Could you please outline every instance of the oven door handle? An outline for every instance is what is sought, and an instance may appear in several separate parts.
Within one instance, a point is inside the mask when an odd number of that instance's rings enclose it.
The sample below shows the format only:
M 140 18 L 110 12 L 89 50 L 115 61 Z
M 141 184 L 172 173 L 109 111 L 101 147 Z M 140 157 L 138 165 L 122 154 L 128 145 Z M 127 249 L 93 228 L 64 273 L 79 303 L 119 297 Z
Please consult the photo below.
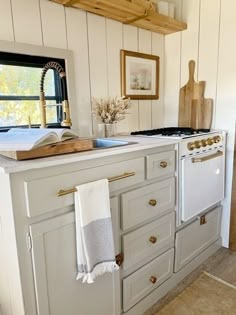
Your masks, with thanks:
M 192 160 L 192 163 L 199 163 L 204 162 L 223 155 L 223 151 L 217 151 L 217 152 L 211 155 L 208 155 L 204 157 L 194 158 L 190 159 Z

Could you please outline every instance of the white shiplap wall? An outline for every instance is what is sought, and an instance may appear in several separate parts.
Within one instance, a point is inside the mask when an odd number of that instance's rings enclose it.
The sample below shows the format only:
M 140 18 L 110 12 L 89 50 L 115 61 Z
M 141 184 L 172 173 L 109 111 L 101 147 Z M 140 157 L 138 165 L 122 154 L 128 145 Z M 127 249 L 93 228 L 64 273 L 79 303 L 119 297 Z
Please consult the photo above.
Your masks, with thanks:
M 76 104 L 71 105 L 72 119 L 74 128 L 79 130 L 80 136 L 87 136 L 96 131 L 96 123 L 92 124 L 91 109 L 91 97 L 100 97 L 120 95 L 120 49 L 137 51 L 156 54 L 160 56 L 161 69 L 160 82 L 160 99 L 152 101 L 133 101 L 134 105 L 126 119 L 119 123 L 118 130 L 124 132 L 145 128 L 159 127 L 163 126 L 164 100 L 163 90 L 164 78 L 164 36 L 130 26 L 125 26 L 120 23 L 76 9 L 67 8 L 47 0 L 0 0 L 0 40 L 5 40 L 50 47 L 68 49 L 72 50 L 74 54 Z
M 195 80 L 202 80 L 206 81 L 205 97 L 209 97 L 214 99 L 214 107 L 213 128 L 224 129 L 228 130 L 228 135 L 226 173 L 226 197 L 224 203 L 222 228 L 223 246 L 228 246 L 229 229 L 232 174 L 236 109 L 236 46 L 234 38 L 235 37 L 236 21 L 235 16 L 236 8 L 236 4 L 235 0 L 176 0 L 179 8 L 183 9 L 178 13 L 188 25 L 188 29 L 181 33 L 169 35 L 165 37 L 165 54 L 166 58 L 165 63 L 165 126 L 172 125 L 177 125 L 178 119 L 178 112 L 179 90 L 188 80 L 188 63 L 190 59 L 196 60 Z

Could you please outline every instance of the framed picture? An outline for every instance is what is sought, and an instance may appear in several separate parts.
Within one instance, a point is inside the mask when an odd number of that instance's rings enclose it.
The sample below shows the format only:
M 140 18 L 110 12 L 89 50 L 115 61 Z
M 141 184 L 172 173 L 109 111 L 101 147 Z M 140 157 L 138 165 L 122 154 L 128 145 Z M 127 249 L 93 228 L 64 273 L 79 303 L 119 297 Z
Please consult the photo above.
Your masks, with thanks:
M 129 51 L 125 50 L 121 50 L 120 54 L 121 58 L 121 90 L 122 96 L 128 97 L 131 99 L 159 99 L 159 57 L 157 56 Z

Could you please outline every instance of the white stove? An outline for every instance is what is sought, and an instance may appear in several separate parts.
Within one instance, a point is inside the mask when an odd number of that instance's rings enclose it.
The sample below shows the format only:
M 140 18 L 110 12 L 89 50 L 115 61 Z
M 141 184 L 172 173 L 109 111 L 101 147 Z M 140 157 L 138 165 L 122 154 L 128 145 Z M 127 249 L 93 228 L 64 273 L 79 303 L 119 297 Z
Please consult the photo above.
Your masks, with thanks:
M 176 192 L 177 202 L 177 227 L 185 222 L 195 217 L 199 217 L 205 212 L 220 203 L 224 197 L 225 167 L 225 148 L 226 132 L 219 130 L 213 130 L 205 129 L 195 130 L 191 128 L 186 128 L 173 127 L 140 131 L 131 133 L 132 135 L 153 137 L 157 138 L 174 139 L 178 140 L 177 151 L 177 164 L 178 180 Z

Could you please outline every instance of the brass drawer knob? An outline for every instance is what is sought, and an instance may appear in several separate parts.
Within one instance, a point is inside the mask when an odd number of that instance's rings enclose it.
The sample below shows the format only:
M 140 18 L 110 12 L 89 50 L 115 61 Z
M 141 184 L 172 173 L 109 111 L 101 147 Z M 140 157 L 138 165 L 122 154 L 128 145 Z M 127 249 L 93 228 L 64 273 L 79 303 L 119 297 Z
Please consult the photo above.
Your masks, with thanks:
M 165 168 L 166 168 L 168 164 L 167 163 L 166 161 L 161 161 L 160 163 L 160 167 Z
M 149 279 L 151 283 L 155 284 L 157 280 L 158 279 L 154 276 L 151 276 L 150 279 Z
M 158 239 L 154 236 L 151 236 L 149 239 L 149 241 L 153 244 L 155 244 L 157 240 Z
M 124 256 L 121 252 L 120 254 L 117 254 L 115 258 L 116 258 L 116 264 L 119 266 L 121 266 L 124 260 Z
M 150 205 L 152 206 L 156 206 L 157 202 L 155 199 L 151 199 L 149 202 Z

